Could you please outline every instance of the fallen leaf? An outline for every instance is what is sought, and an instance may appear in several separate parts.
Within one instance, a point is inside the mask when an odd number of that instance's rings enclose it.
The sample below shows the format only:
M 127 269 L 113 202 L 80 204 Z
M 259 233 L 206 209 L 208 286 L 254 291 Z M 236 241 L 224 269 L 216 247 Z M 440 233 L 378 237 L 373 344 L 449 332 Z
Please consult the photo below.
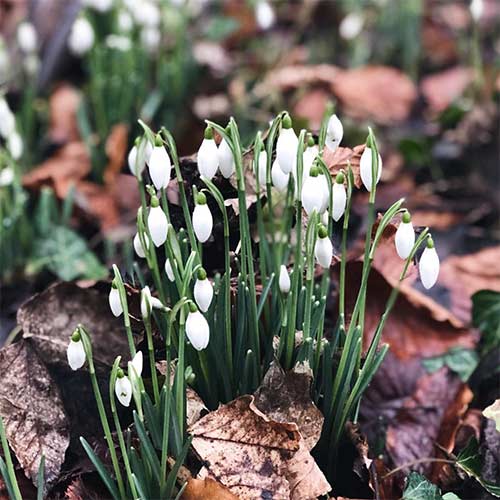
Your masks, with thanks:
M 124 164 L 128 146 L 128 125 L 126 124 L 120 123 L 113 126 L 105 144 L 105 151 L 108 158 L 108 163 L 104 172 L 104 182 L 108 185 L 112 184 L 121 170 Z
M 45 456 L 45 483 L 48 487 L 55 482 L 59 476 L 69 442 L 69 427 L 59 390 L 30 341 L 21 340 L 17 343 L 0 350 L 0 373 L 2 373 L 2 383 L 0 387 L 0 414 L 4 421 L 8 441 L 26 475 L 36 484 L 39 465 L 42 455 Z
M 48 135 L 51 141 L 58 144 L 63 144 L 71 142 L 79 142 L 80 136 L 77 118 L 77 113 L 81 100 L 81 93 L 74 87 L 66 82 L 56 87 L 49 98 L 49 126 Z
M 331 92 L 321 88 L 317 88 L 306 92 L 298 99 L 293 108 L 293 115 L 307 120 L 308 126 L 311 130 L 320 130 L 322 120 L 325 110 L 327 104 L 332 98 Z
M 347 172 L 349 164 L 353 173 L 355 187 L 360 188 L 362 184 L 359 168 L 361 155 L 364 149 L 365 145 L 359 145 L 351 149 L 347 147 L 338 147 L 333 153 L 329 148 L 325 148 L 323 155 L 323 160 L 334 178 L 341 169 Z
M 216 481 L 208 477 L 202 479 L 190 478 L 184 490 L 182 497 L 183 500 L 238 500 L 237 496 L 230 492 L 230 490 Z

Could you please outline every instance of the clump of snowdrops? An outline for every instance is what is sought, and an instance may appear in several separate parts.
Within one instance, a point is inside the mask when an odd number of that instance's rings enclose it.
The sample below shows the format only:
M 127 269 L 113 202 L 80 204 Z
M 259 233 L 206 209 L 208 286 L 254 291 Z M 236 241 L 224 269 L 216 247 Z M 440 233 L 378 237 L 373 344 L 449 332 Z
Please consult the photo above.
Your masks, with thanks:
M 93 367 L 91 337 L 82 326 L 73 333 L 68 348 L 68 362 L 73 369 L 79 369 L 87 360 L 114 469 L 112 477 L 82 438 L 82 442 L 114 498 L 163 495 L 174 485 L 176 470 L 186 455 L 190 436 L 186 424 L 186 387 L 191 384 L 211 409 L 242 394 L 252 393 L 259 385 L 271 361 L 277 359 L 286 370 L 305 362 L 313 374 L 313 398 L 326 417 L 317 456 L 326 473 L 331 475 L 346 421 L 356 419 L 361 397 L 384 358 L 389 346 L 380 344 L 383 327 L 400 288 L 393 289 L 366 353 L 362 352 L 368 279 L 374 255 L 386 227 L 396 219 L 400 220 L 395 239 L 397 252 L 404 263 L 399 282 L 403 281 L 420 246 L 425 247 L 418 263 L 423 286 L 430 288 L 437 280 L 439 260 L 427 228 L 417 237 L 402 199 L 393 203 L 374 227 L 376 190 L 383 164 L 371 129 L 360 161 L 360 177 L 369 194 L 368 223 L 361 282 L 355 304 L 347 322 L 344 290 L 350 285 L 346 270 L 346 242 L 353 192 L 353 170 L 349 167 L 332 177 L 322 158 L 326 147 L 334 151 L 342 141 L 343 127 L 336 115 L 325 116 L 318 141 L 303 129 L 297 137 L 290 116 L 285 111 L 275 118 L 266 134 L 256 133 L 250 170 L 256 186 L 256 243 L 247 211 L 248 172 L 236 122 L 232 118 L 226 128 L 209 121 L 196 159 L 203 189 L 193 188 L 193 200 L 188 198 L 174 139 L 164 127 L 156 135 L 143 123 L 144 132 L 128 155 L 129 167 L 137 178 L 142 201 L 138 214 L 134 248 L 139 259 L 144 259 L 150 274 L 137 273 L 143 286 L 141 293 L 141 314 L 145 329 L 151 390 L 146 392 L 143 380 L 143 352 L 136 352 L 124 282 L 116 265 L 109 295 L 110 308 L 115 316 L 122 316 L 129 344 L 131 360 L 125 370 L 117 357 L 110 376 L 111 411 L 125 470 L 121 470 Z M 342 227 L 339 280 L 338 316 L 330 323 L 325 321 L 325 308 L 329 299 L 330 271 L 334 254 L 331 238 L 335 223 Z M 237 188 L 239 211 L 239 241 L 236 247 L 231 246 L 227 205 L 217 185 L 219 177 L 233 178 Z M 224 269 L 209 277 L 202 249 L 212 240 L 214 215 L 223 222 Z M 141 446 L 136 450 L 124 436 L 116 411 L 115 396 L 125 407 L 134 402 L 134 422 Z M 185 225 L 174 229 L 165 190 L 175 176 Z M 154 329 L 163 337 L 168 375 L 161 381 L 156 370 L 157 356 L 152 337 Z M 167 455 L 177 457 L 176 466 L 168 473 Z

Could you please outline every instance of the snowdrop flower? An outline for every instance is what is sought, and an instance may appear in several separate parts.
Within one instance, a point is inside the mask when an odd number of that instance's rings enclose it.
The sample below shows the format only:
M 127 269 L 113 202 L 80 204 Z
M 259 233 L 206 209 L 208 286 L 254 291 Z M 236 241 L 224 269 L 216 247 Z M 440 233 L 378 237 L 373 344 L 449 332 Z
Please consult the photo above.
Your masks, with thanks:
M 318 238 L 315 244 L 314 252 L 316 258 L 318 262 L 322 267 L 326 269 L 330 267 L 331 261 L 333 254 L 333 247 L 331 242 L 328 236 L 325 226 L 320 225 L 318 232 Z
M 168 154 L 166 150 L 163 146 L 159 137 L 158 140 L 158 144 L 154 147 L 148 160 L 149 173 L 154 184 L 157 190 L 166 189 L 170 180 L 172 165 Z
M 366 189 L 370 192 L 372 188 L 372 155 L 371 148 L 365 147 L 360 159 L 360 173 L 361 179 Z M 382 168 L 382 160 L 380 154 L 378 156 L 378 171 L 377 178 L 375 184 L 379 182 L 381 176 Z
M 218 158 L 219 168 L 221 173 L 225 178 L 229 178 L 233 173 L 235 169 L 234 160 L 232 152 L 227 141 L 223 138 L 218 147 Z
M 344 184 L 344 176 L 342 173 L 338 173 L 336 177 L 335 182 L 332 189 L 332 215 L 333 219 L 337 222 L 341 218 L 345 211 L 347 198 L 346 191 Z
M 141 41 L 145 49 L 149 52 L 155 52 L 159 47 L 161 40 L 161 32 L 155 27 L 151 27 L 147 26 L 142 29 L 140 35 Z
M 283 192 L 287 187 L 289 182 L 290 174 L 285 174 L 279 165 L 277 159 L 275 159 L 272 166 L 271 171 L 271 176 L 272 182 L 274 186 L 278 191 Z
M 402 220 L 397 229 L 395 236 L 395 244 L 397 253 L 401 259 L 407 259 L 410 254 L 415 243 L 415 234 L 413 226 L 411 220 L 411 216 L 409 212 L 405 211 L 402 216 Z
M 132 396 L 132 385 L 128 377 L 124 373 L 122 369 L 117 369 L 117 376 L 115 384 L 115 394 L 120 403 L 127 408 L 130 404 Z
M 119 291 L 117 288 L 116 281 L 113 279 L 108 299 L 110 308 L 112 312 L 115 317 L 119 317 L 123 312 Z
M 147 221 L 150 234 L 154 244 L 158 247 L 165 243 L 167 238 L 168 224 L 167 218 L 161 207 L 157 196 L 151 196 L 151 205 Z
M 131 49 L 132 45 L 131 39 L 127 36 L 112 34 L 107 36 L 105 41 L 108 48 L 109 48 L 125 52 Z
M 309 176 L 309 172 L 315 160 L 318 155 L 318 148 L 315 144 L 314 138 L 313 138 L 312 134 L 308 134 L 307 145 L 306 149 L 304 150 L 303 157 L 303 169 L 302 182 L 304 183 L 308 176 Z M 293 172 L 296 178 L 296 171 Z
M 135 1 L 133 4 L 132 12 L 137 23 L 143 26 L 148 27 L 157 27 L 160 23 L 161 17 L 159 7 L 152 1 L 148 0 L 140 2 Z
M 279 164 L 285 174 L 289 174 L 295 168 L 298 144 L 298 139 L 292 127 L 292 121 L 289 115 L 286 113 L 282 121 L 282 127 L 277 141 L 276 150 L 276 156 Z
M 324 181 L 319 174 L 319 170 L 317 166 L 313 166 L 310 171 L 309 176 L 306 180 L 302 188 L 301 198 L 302 204 L 307 214 L 311 215 L 314 210 L 319 213 L 321 213 L 325 210 L 328 203 L 328 199 L 325 200 Z
M 259 152 L 258 166 L 258 172 L 254 172 L 258 178 L 259 184 L 261 189 L 266 186 L 267 176 L 267 151 L 263 150 Z
M 288 273 L 287 269 L 285 265 L 281 265 L 280 267 L 279 282 L 279 288 L 282 293 L 285 294 L 289 293 L 291 286 L 290 277 Z
M 31 22 L 25 21 L 19 24 L 17 30 L 17 40 L 20 50 L 26 54 L 32 53 L 37 50 L 38 39 L 37 34 L 35 28 Z
M 330 191 L 329 187 L 329 183 L 331 183 L 331 177 L 329 176 L 327 177 L 321 170 L 318 176 L 321 183 L 322 194 L 321 203 L 322 201 L 320 208 L 319 213 L 322 214 L 326 211 L 329 205 Z
M 131 149 L 128 156 L 128 162 L 129 168 L 132 174 L 139 178 L 140 177 L 151 154 L 152 154 L 153 148 L 149 140 L 144 137 L 137 137 L 134 145 Z
M 330 118 L 328 122 L 325 141 L 326 146 L 333 152 L 337 149 L 343 137 L 343 127 L 341 122 L 335 113 Z
M 8 136 L 7 141 L 7 146 L 14 160 L 18 160 L 22 156 L 23 150 L 23 142 L 21 136 L 15 131 Z
M 213 218 L 207 203 L 206 197 L 204 193 L 198 193 L 196 200 L 196 205 L 194 209 L 192 219 L 194 231 L 198 240 L 202 243 L 206 242 L 209 238 L 212 232 L 213 224 Z
M 83 4 L 94 9 L 102 13 L 108 12 L 112 7 L 113 3 L 113 0 L 84 0 Z
M 128 33 L 132 30 L 134 23 L 132 17 L 128 11 L 123 8 L 119 10 L 117 17 L 117 22 L 118 30 L 123 33 Z
M 80 17 L 75 20 L 68 38 L 68 46 L 71 53 L 76 56 L 81 56 L 88 52 L 93 47 L 95 39 L 95 36 L 93 28 L 89 21 L 85 17 Z
M 438 277 L 440 266 L 439 258 L 435 249 L 432 237 L 429 235 L 427 239 L 427 243 L 419 262 L 419 267 L 420 277 L 423 285 L 426 289 L 430 289 L 436 282 Z
M 255 9 L 255 16 L 257 24 L 261 30 L 266 30 L 270 28 L 274 25 L 276 17 L 273 8 L 270 3 L 266 0 L 258 0 Z
M 15 175 L 14 171 L 12 167 L 6 167 L 0 171 L 0 187 L 3 187 L 11 185 L 14 180 L 15 176 Z
M 82 342 L 80 333 L 77 328 L 70 338 L 70 342 L 67 348 L 67 357 L 68 363 L 72 370 L 76 371 L 84 365 L 86 358 L 85 350 Z
M 164 265 L 165 271 L 170 282 L 174 282 L 175 281 L 175 277 L 171 262 L 170 263 L 170 259 L 167 258 L 165 262 L 165 267 Z
M 326 226 L 328 226 L 329 220 L 329 212 L 330 211 L 326 210 L 321 214 L 321 223 Z
M 194 286 L 194 290 L 193 294 L 197 305 L 199 309 L 203 312 L 207 312 L 209 308 L 213 298 L 213 288 L 210 280 L 208 280 L 206 272 L 203 268 L 200 268 L 197 273 L 197 279 Z
M 139 233 L 136 233 L 133 240 L 133 244 L 136 255 L 140 258 L 145 258 L 145 254 L 146 254 L 145 250 L 142 245 Z M 144 234 L 144 239 L 146 247 L 146 251 L 147 250 L 149 249 L 149 242 L 147 234 Z
M 212 179 L 216 173 L 219 165 L 219 159 L 218 150 L 213 135 L 213 131 L 210 127 L 206 127 L 204 134 L 204 138 L 198 151 L 197 160 L 200 176 L 205 177 L 208 179 Z
M 196 350 L 200 351 L 206 348 L 208 344 L 210 335 L 210 331 L 208 323 L 204 316 L 200 313 L 195 305 L 191 302 L 190 307 L 190 311 L 186 320 L 186 334 L 191 344 Z
M 470 4 L 470 11 L 473 19 L 476 23 L 479 21 L 483 14 L 484 10 L 484 0 L 472 0 Z
M 132 360 L 128 362 L 128 370 L 129 376 L 136 377 L 140 377 L 142 373 L 143 367 L 143 355 L 141 351 L 137 351 L 135 355 Z
M 5 138 L 8 138 L 11 134 L 15 132 L 15 117 L 8 105 L 4 97 L 0 97 L 0 135 Z
M 339 33 L 341 37 L 347 40 L 351 40 L 355 38 L 360 34 L 363 27 L 363 16 L 357 12 L 353 12 L 346 15 L 342 20 L 339 26 Z
M 140 302 L 141 314 L 144 321 L 148 320 L 151 314 L 152 306 L 152 298 L 150 290 L 148 286 L 145 286 L 141 291 L 141 300 Z

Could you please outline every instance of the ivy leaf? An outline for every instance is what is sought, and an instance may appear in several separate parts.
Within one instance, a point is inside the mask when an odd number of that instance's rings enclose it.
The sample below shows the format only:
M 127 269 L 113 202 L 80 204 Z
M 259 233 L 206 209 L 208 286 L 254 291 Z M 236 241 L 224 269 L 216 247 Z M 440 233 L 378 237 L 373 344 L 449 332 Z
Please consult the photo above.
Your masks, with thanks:
M 442 500 L 440 489 L 435 485 L 430 482 L 422 475 L 416 472 L 411 472 L 408 477 L 406 487 L 403 493 L 402 500 Z
M 472 295 L 473 308 L 472 315 L 473 321 L 473 325 L 479 329 L 483 334 L 483 348 L 485 352 L 490 350 L 500 344 L 500 292 L 489 290 L 482 290 Z
M 483 410 L 483 415 L 487 418 L 491 419 L 495 422 L 496 428 L 497 431 L 500 432 L 500 399 L 497 399 L 495 402 Z
M 500 486 L 494 484 L 484 480 L 481 476 L 481 472 L 482 466 L 478 443 L 476 439 L 472 437 L 465 448 L 461 451 L 457 457 L 457 465 L 467 474 L 473 477 L 490 493 L 495 496 L 500 497 Z
M 458 347 L 454 347 L 443 355 L 427 358 L 422 360 L 422 363 L 427 372 L 432 373 L 445 366 L 449 367 L 453 372 L 457 373 L 462 381 L 466 382 L 477 366 L 480 359 L 474 350 Z

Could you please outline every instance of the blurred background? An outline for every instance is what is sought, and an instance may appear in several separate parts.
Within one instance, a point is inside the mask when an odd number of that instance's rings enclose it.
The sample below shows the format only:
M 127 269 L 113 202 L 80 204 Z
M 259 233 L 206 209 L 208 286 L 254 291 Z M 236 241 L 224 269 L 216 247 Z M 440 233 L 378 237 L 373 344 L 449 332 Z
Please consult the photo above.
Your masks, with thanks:
M 196 152 L 202 139 L 205 117 L 225 124 L 230 115 L 238 120 L 244 141 L 249 145 L 257 129 L 265 130 L 271 117 L 283 109 L 290 110 L 295 126 L 317 132 L 327 103 L 333 104 L 345 127 L 343 146 L 354 147 L 365 142 L 368 125 L 375 128 L 385 166 L 377 202 L 381 211 L 399 196 L 406 196 L 416 225 L 431 225 L 442 260 L 474 254 L 475 276 L 499 261 L 498 253 L 483 254 L 499 241 L 499 182 L 500 2 L 496 0 L 312 0 L 296 1 L 238 0 L 0 0 L 0 179 L 1 339 L 13 328 L 19 303 L 54 280 L 105 279 L 112 261 L 132 266 L 136 209 L 139 204 L 136 180 L 128 170 L 127 155 L 141 129 L 137 122 L 139 117 L 156 130 L 165 125 L 173 133 L 182 156 Z M 447 283 L 459 287 L 457 262 L 443 271 L 442 284 L 433 290 L 434 298 L 464 319 L 470 311 L 449 290 Z M 362 225 L 365 196 L 361 191 L 354 209 Z M 469 263 L 463 281 L 472 290 Z

